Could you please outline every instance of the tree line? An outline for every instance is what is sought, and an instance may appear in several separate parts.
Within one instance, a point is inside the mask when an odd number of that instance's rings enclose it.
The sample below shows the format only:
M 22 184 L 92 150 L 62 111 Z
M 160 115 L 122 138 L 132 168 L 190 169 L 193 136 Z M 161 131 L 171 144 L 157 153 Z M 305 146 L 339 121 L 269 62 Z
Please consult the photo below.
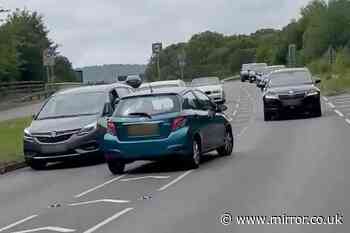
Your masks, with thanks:
M 350 65 L 350 0 L 314 0 L 301 9 L 300 18 L 292 20 L 289 24 L 279 30 L 275 29 L 261 29 L 249 35 L 232 35 L 228 36 L 215 32 L 208 31 L 193 35 L 191 39 L 185 43 L 180 43 L 171 45 L 162 50 L 159 56 L 161 79 L 173 79 L 181 77 L 178 60 L 178 55 L 182 53 L 186 54 L 185 79 L 190 79 L 194 77 L 213 75 L 223 77 L 238 73 L 243 63 L 258 62 L 265 62 L 269 64 L 288 64 L 287 56 L 289 44 L 294 44 L 296 48 L 295 58 L 296 62 L 295 66 L 309 66 L 315 73 L 330 72 L 348 72 Z M 157 80 L 158 76 L 155 58 L 151 58 L 148 64 L 146 72 L 146 77 L 150 80 Z M 335 55 L 333 59 L 329 51 L 335 51 Z
M 13 13 L 8 13 L 8 10 L 3 8 L 0 5 L 0 16 L 2 17 L 2 21 L 0 21 L 0 82 L 23 81 L 46 81 L 47 79 L 42 59 L 44 50 L 49 48 L 57 55 L 55 61 L 54 72 L 57 79 L 56 81 L 75 81 L 77 78 L 69 59 L 59 54 L 58 50 L 58 45 L 48 38 L 48 34 L 49 32 L 45 26 L 43 16 L 37 13 L 24 9 L 25 10 L 16 9 Z

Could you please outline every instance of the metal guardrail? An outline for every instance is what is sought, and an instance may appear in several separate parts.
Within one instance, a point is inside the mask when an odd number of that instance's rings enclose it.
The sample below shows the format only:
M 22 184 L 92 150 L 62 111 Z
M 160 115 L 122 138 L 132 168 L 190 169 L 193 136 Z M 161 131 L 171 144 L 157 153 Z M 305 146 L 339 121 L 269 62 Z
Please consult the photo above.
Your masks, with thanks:
M 57 91 L 71 88 L 75 87 L 79 87 L 83 85 L 82 83 L 64 82 L 66 83 L 50 83 L 46 84 L 41 81 L 24 81 L 22 82 L 14 82 L 0 83 L 0 98 L 5 98 L 8 100 L 6 101 L 22 102 L 42 99 L 48 97 Z
M 25 81 L 21 82 L 12 82 L 0 83 L 0 95 L 3 96 L 19 95 L 28 94 L 35 92 L 40 92 L 45 90 L 45 83 L 41 81 Z

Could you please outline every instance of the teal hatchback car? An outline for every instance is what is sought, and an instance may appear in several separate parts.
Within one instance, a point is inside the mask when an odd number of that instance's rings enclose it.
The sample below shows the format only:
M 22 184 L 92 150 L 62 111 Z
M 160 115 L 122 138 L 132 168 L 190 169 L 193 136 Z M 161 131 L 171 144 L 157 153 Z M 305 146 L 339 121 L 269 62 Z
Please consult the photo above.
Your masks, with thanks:
M 184 160 L 190 168 L 197 168 L 200 163 L 202 154 L 208 152 L 216 150 L 222 156 L 226 156 L 231 155 L 233 148 L 234 142 L 232 130 L 230 123 L 223 112 L 228 108 L 224 105 L 216 105 L 206 95 L 199 91 L 190 88 L 180 87 L 174 88 L 164 88 L 153 90 L 146 90 L 134 93 L 121 99 L 120 100 L 112 117 L 108 119 L 107 126 L 107 133 L 103 138 L 102 146 L 109 169 L 114 174 L 119 174 L 123 173 L 126 164 L 139 160 L 149 160 L 153 161 L 169 159 L 175 159 Z

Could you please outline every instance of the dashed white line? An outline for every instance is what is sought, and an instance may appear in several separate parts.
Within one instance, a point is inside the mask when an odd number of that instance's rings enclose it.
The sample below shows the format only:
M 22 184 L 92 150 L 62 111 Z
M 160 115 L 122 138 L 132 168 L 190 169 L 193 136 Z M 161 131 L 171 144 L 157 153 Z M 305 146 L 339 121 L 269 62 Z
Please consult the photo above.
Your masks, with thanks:
M 168 179 L 171 177 L 169 176 L 144 176 L 142 177 L 136 177 L 123 179 L 119 180 L 125 182 L 130 181 L 136 181 L 146 179 Z
M 119 176 L 108 181 L 104 183 L 87 190 L 81 193 L 74 196 L 75 198 L 79 198 L 86 195 L 86 194 L 90 193 L 107 185 L 120 179 L 124 177 L 126 175 L 123 175 Z
M 33 215 L 28 217 L 13 223 L 7 226 L 0 229 L 0 232 L 4 231 L 16 226 L 21 224 L 34 218 L 38 217 L 38 215 Z
M 59 227 L 53 226 L 49 226 L 47 227 L 43 227 L 31 229 L 22 231 L 14 232 L 12 233 L 29 233 L 33 232 L 46 231 L 46 232 L 50 231 L 64 233 L 68 233 L 77 231 L 75 229 L 71 229 Z
M 237 110 L 236 110 L 233 112 L 233 116 L 236 116 L 237 112 Z
M 101 200 L 96 200 L 83 202 L 68 204 L 68 206 L 78 206 L 91 204 L 104 203 L 113 203 L 117 204 L 130 203 L 130 201 L 128 200 L 119 200 L 107 199 L 103 199 Z
M 195 170 L 190 170 L 188 171 L 187 171 L 175 179 L 169 183 L 158 189 L 158 191 L 163 191 L 165 190 L 174 184 L 178 182 L 182 179 L 189 174 Z
M 345 115 L 338 110 L 334 110 L 335 113 L 341 117 L 345 117 L 343 116 Z
M 331 108 L 335 108 L 335 107 L 330 101 L 328 104 Z
M 236 105 L 236 108 L 240 108 L 238 107 L 240 106 L 238 102 Z
M 323 97 L 323 100 L 327 102 L 328 102 L 328 98 L 327 97 Z
M 94 232 L 105 225 L 118 218 L 134 209 L 135 208 L 127 208 L 119 212 L 108 218 L 96 225 L 84 232 L 85 233 L 90 233 Z
M 350 119 L 346 118 L 345 120 L 349 125 L 350 123 Z

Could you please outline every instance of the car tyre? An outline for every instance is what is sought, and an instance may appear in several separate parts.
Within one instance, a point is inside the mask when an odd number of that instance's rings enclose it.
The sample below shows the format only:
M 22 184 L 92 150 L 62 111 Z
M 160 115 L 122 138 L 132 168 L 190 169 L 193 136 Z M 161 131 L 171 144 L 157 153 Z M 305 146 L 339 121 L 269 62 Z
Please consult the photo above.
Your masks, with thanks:
M 192 143 L 192 151 L 190 157 L 187 162 L 188 167 L 191 169 L 195 169 L 199 167 L 201 160 L 202 154 L 201 149 L 201 145 L 199 140 L 198 139 L 194 139 Z
M 321 117 L 322 115 L 321 105 L 319 101 L 314 108 L 313 111 L 313 116 L 316 117 Z
M 42 170 L 46 168 L 47 162 L 44 161 L 31 159 L 32 160 L 26 160 L 27 165 L 33 169 L 34 170 Z
M 271 121 L 272 120 L 272 116 L 271 112 L 264 110 L 264 121 Z
M 116 175 L 123 174 L 124 172 L 125 167 L 125 163 L 124 163 L 120 161 L 115 161 L 116 160 L 112 161 L 109 161 L 107 162 L 109 170 L 110 170 L 112 174 Z
M 234 140 L 232 132 L 230 129 L 227 129 L 225 135 L 224 141 L 224 145 L 221 147 L 217 149 L 219 156 L 230 156 L 232 153 L 234 145 Z

